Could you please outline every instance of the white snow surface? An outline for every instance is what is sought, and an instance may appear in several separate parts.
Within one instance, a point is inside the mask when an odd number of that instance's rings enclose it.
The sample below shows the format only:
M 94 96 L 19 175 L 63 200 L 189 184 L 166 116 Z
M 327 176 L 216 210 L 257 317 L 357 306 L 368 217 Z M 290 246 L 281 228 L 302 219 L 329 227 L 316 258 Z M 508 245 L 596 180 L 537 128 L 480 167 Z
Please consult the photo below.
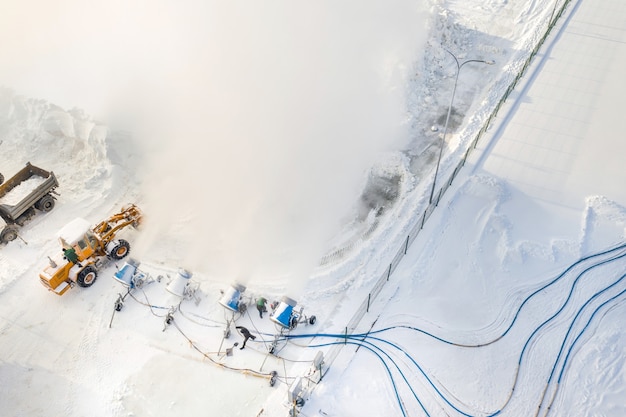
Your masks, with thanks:
M 453 183 L 353 333 L 372 333 L 366 338 L 341 338 L 354 314 L 405 243 L 409 232 L 428 204 L 440 138 L 456 75 L 450 51 L 460 59 L 495 60 L 495 65 L 472 63 L 462 66 L 438 179 L 447 178 L 547 28 L 549 17 L 562 1 L 433 0 L 424 4 L 399 1 L 393 14 L 370 8 L 398 32 L 417 38 L 389 55 L 368 55 L 367 48 L 355 48 L 357 67 L 379 59 L 378 71 L 356 75 L 394 94 L 357 95 L 358 100 L 386 99 L 383 121 L 365 126 L 389 135 L 396 147 L 380 146 L 361 129 L 349 130 L 357 120 L 354 113 L 320 113 L 326 123 L 321 135 L 340 127 L 342 135 L 373 140 L 362 146 L 367 157 L 352 165 L 347 158 L 359 154 L 358 142 L 321 142 L 321 148 L 302 141 L 239 142 L 231 149 L 202 127 L 212 121 L 246 134 L 228 108 L 250 102 L 259 106 L 269 93 L 248 79 L 222 112 L 207 98 L 209 110 L 170 118 L 187 126 L 165 131 L 185 134 L 168 139 L 164 133 L 147 142 L 142 132 L 127 131 L 76 108 L 67 110 L 47 100 L 28 98 L 11 89 L 19 87 L 36 96 L 39 68 L 16 80 L 5 68 L 6 88 L 0 90 L 0 170 L 7 179 L 28 161 L 56 174 L 60 192 L 54 211 L 36 216 L 20 230 L 20 238 L 0 248 L 0 408 L 6 416 L 289 416 L 288 388 L 305 374 L 318 351 L 328 355 L 338 342 L 346 344 L 299 411 L 302 416 L 474 415 L 626 416 L 625 260 L 626 212 L 623 159 L 626 149 L 616 127 L 626 87 L 621 73 L 626 63 L 626 5 L 620 0 L 598 2 L 573 1 Z M 112 277 L 123 260 L 102 270 L 92 288 L 73 288 L 60 298 L 39 284 L 38 274 L 60 250 L 56 236 L 64 224 L 79 216 L 95 224 L 131 201 L 143 209 L 147 220 L 140 230 L 127 229 L 121 235 L 132 243 L 131 255 L 151 280 L 125 297 L 123 309 L 115 313 L 114 303 L 126 289 Z M 291 335 L 309 336 L 278 343 L 275 356 L 267 353 L 278 327 L 253 307 L 260 295 L 271 301 L 290 296 L 316 324 L 300 323 Z M 257 336 L 239 351 L 243 339 L 232 324 L 230 338 L 222 338 L 231 313 L 217 302 L 233 282 L 245 283 L 248 311 L 235 319 Z M 355 34 L 372 32 L 372 26 L 323 20 L 327 12 L 349 17 L 351 10 L 323 2 L 311 17 L 326 22 L 329 30 L 354 29 Z M 181 266 L 191 270 L 195 297 L 182 300 L 166 290 Z M 166 39 L 170 29 L 149 26 L 156 41 L 147 48 L 175 50 L 177 39 Z M 192 1 L 171 21 L 194 14 L 234 12 L 228 8 L 207 9 Z M 325 186 L 340 204 L 313 203 L 307 215 L 298 216 L 310 196 L 321 200 Z M 346 182 L 333 185 L 313 161 L 318 156 L 335 176 L 345 170 Z M 99 27 L 116 14 L 98 7 L 87 10 Z M 378 180 L 394 191 L 381 201 L 369 187 Z M 321 62 L 349 53 L 339 49 L 329 55 L 313 47 L 311 54 Z M 259 74 L 267 75 L 274 68 L 259 55 Z M 251 123 L 280 113 L 249 114 Z M 258 127 L 265 133 L 274 132 L 271 118 Z M 253 19 L 255 31 L 274 30 Z M 268 384 L 271 370 L 279 375 L 275 387 Z M 176 77 L 180 69 L 174 62 L 166 69 Z M 379 108 L 371 106 L 362 114 L 371 118 Z M 403 96 L 404 110 L 398 115 L 397 97 Z M 210 165 L 221 158 L 230 164 L 217 167 Z M 225 39 L 220 51 L 236 47 Z M 203 97 L 184 97 L 197 106 Z M 191 45 L 178 58 L 194 55 Z M 320 108 L 333 105 L 319 96 Z M 342 99 L 341 105 L 357 105 L 354 100 Z M 298 101 L 280 102 L 286 110 Z M 56 94 L 44 88 L 40 96 Z M 300 174 L 310 168 L 313 178 Z

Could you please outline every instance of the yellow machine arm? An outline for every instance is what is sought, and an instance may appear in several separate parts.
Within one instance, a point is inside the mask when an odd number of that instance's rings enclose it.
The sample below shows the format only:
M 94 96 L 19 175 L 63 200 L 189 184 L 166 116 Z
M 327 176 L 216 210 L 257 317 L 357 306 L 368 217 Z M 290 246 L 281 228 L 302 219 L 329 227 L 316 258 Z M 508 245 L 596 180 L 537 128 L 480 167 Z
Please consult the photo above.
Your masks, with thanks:
M 143 215 L 139 208 L 135 204 L 131 204 L 123 208 L 122 208 L 120 212 L 113 215 L 93 227 L 92 231 L 99 236 L 104 243 L 108 242 L 115 234 L 119 230 L 129 225 L 131 225 L 136 228 L 141 224 Z

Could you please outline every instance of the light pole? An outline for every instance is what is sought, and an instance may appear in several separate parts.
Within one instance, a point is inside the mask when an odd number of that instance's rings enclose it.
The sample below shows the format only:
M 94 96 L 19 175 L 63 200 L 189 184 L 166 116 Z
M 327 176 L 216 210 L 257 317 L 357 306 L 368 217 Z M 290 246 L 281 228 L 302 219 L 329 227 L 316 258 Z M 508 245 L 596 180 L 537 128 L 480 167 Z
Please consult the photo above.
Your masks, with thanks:
M 442 135 L 439 155 L 437 161 L 435 173 L 429 201 L 429 204 L 432 204 L 437 177 L 440 164 L 441 160 L 450 116 L 454 99 L 460 71 L 465 64 L 473 62 L 482 63 L 489 65 L 493 65 L 495 62 L 492 60 L 483 60 L 471 59 L 460 63 L 454 54 L 448 50 L 444 48 L 444 50 L 450 54 L 454 59 L 457 66 L 454 85 L 452 94 L 448 110 L 443 133 Z

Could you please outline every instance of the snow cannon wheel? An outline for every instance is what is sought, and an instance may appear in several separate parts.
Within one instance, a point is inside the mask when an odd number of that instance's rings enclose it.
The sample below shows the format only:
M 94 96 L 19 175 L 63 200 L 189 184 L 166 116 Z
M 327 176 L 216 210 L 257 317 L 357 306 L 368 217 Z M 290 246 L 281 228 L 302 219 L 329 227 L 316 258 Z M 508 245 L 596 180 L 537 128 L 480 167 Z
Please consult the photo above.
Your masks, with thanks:
M 314 315 L 312 315 L 309 319 L 308 321 L 310 325 L 314 325 L 316 321 L 316 316 Z
M 289 328 L 292 330 L 296 328 L 298 324 L 298 317 L 294 316 L 291 316 L 289 322 Z
M 43 212 L 47 212 L 51 211 L 54 207 L 55 205 L 55 201 L 53 197 L 49 194 L 47 194 L 44 196 L 35 203 L 35 207 L 39 210 Z
M 4 177 L 0 172 L 0 183 L 1 185 L 4 181 Z
M 278 376 L 277 371 L 271 371 L 270 376 L 269 384 L 272 388 L 275 384 Z
M 16 239 L 18 235 L 17 230 L 18 229 L 14 226 L 9 225 L 4 228 L 0 233 L 0 242 L 5 243 L 7 243 Z
M 79 272 L 76 280 L 78 285 L 85 288 L 89 287 L 94 284 L 97 278 L 97 272 L 96 268 L 92 265 L 88 265 Z
M 294 405 L 299 408 L 302 408 L 305 404 L 305 400 L 301 397 L 297 397 L 295 401 L 294 400 Z M 297 417 L 300 413 L 299 411 L 294 409 L 295 408 L 291 408 L 289 411 L 289 416 L 292 417 Z
M 130 246 L 129 242 L 123 239 L 119 239 L 115 245 L 111 249 L 109 253 L 109 257 L 115 260 L 120 260 L 127 256 L 130 250 Z

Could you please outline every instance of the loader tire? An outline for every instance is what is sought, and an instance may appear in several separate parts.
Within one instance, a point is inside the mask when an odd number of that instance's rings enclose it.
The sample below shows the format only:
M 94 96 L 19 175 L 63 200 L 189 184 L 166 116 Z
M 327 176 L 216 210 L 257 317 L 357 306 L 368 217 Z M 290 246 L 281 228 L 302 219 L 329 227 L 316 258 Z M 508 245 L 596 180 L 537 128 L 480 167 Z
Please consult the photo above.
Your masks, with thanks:
M 89 287 L 94 284 L 97 278 L 97 270 L 93 265 L 89 265 L 84 268 L 78 273 L 76 281 L 79 286 L 84 287 Z
M 110 250 L 109 257 L 115 260 L 120 260 L 127 256 L 130 250 L 130 246 L 129 242 L 123 239 L 119 239 L 117 244 Z
M 52 210 L 53 209 L 55 205 L 55 201 L 53 197 L 49 194 L 47 194 L 44 196 L 35 203 L 35 207 L 39 210 L 44 212 L 48 212 Z
M 7 243 L 16 239 L 18 235 L 17 228 L 17 227 L 11 225 L 7 225 L 0 233 L 0 242 L 5 243 Z

